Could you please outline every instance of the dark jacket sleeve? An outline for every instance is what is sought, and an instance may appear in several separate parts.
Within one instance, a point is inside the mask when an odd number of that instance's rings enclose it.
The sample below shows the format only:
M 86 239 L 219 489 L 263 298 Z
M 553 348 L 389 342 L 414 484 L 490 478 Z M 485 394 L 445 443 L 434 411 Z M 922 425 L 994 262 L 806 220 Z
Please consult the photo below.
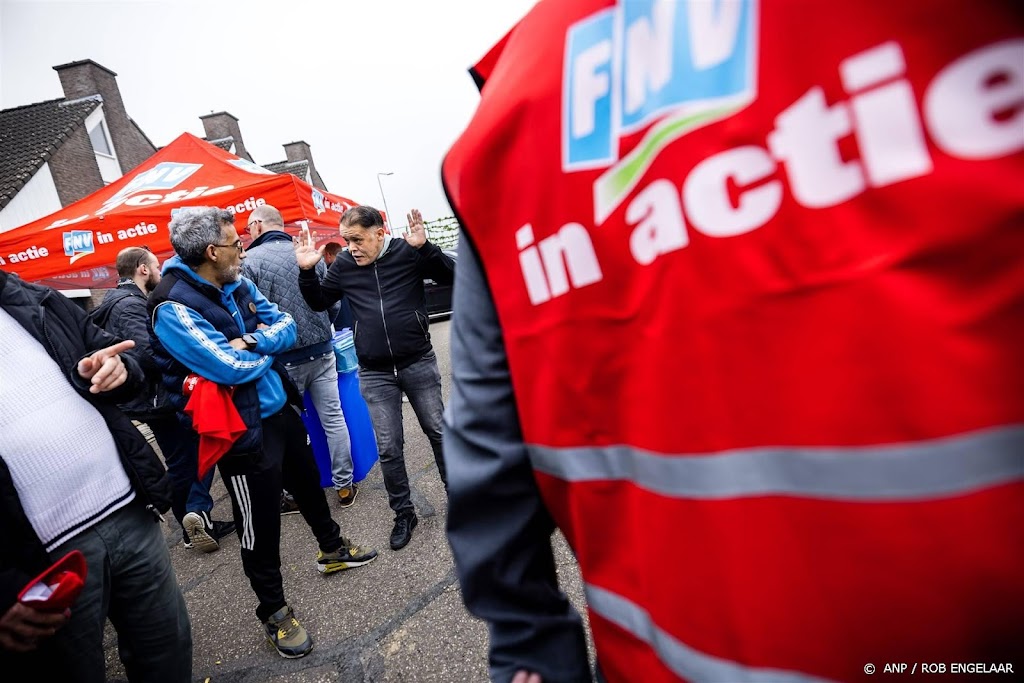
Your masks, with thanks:
M 30 571 L 34 568 L 41 569 L 47 565 L 48 558 L 18 500 L 14 488 L 10 472 L 4 461 L 0 458 L 0 495 L 6 499 L 1 502 L 5 514 L 3 535 L 4 545 L 0 557 L 0 615 L 6 612 L 17 599 L 17 595 L 38 571 Z
M 83 341 L 85 352 L 80 358 L 84 358 L 99 350 L 117 343 L 119 339 L 97 326 L 89 320 L 85 312 L 64 296 L 55 296 L 53 300 L 57 313 L 69 326 L 77 327 Z M 95 399 L 117 403 L 122 403 L 135 397 L 145 387 L 145 376 L 136 358 L 131 353 L 121 353 L 120 357 L 127 371 L 126 381 L 116 389 L 98 394 Z M 91 382 L 82 378 L 78 373 L 76 368 L 72 368 L 69 374 L 69 379 L 78 390 L 87 392 Z
M 333 322 L 337 317 L 341 309 L 341 300 L 340 299 L 326 308 L 330 321 Z M 322 259 L 314 269 L 318 278 L 321 282 L 325 279 L 328 269 L 326 264 Z
M 315 311 L 324 311 L 342 298 L 343 292 L 336 273 L 330 268 L 321 281 L 316 268 L 305 270 L 299 269 L 299 288 L 303 298 L 308 306 Z
M 520 668 L 539 673 L 545 683 L 591 681 L 582 622 L 558 584 L 550 539 L 555 526 L 541 499 L 528 459 L 510 382 L 506 353 L 494 305 L 474 251 L 464 238 L 454 293 L 451 338 L 453 381 L 446 418 L 444 448 L 449 487 L 448 534 L 464 599 L 469 611 L 490 623 L 490 665 L 492 681 L 507 683 Z
M 455 273 L 455 262 L 436 245 L 428 241 L 417 250 L 417 268 L 423 278 L 430 278 L 443 285 L 448 285 L 454 283 Z
M 112 314 L 115 334 L 123 339 L 133 339 L 137 345 L 131 350 L 130 354 L 140 365 L 145 373 L 153 377 L 159 376 L 160 368 L 156 363 L 152 353 L 148 325 L 148 316 L 145 301 L 136 296 L 128 296 L 117 304 Z

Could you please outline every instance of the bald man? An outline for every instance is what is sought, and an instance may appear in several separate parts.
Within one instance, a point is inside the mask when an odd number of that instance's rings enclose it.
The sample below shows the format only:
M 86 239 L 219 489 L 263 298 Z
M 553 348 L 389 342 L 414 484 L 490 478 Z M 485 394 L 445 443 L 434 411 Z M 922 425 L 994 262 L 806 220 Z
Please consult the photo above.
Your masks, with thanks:
M 332 344 L 332 314 L 314 311 L 305 303 L 298 286 L 298 268 L 291 238 L 284 230 L 282 214 L 272 205 L 263 205 L 255 209 L 249 216 L 246 227 L 253 239 L 242 267 L 242 274 L 251 280 L 265 297 L 294 318 L 297 328 L 297 341 L 292 349 L 277 356 L 300 391 L 308 392 L 323 426 L 331 459 L 332 481 L 340 507 L 350 507 L 354 502 L 359 488 L 353 479 L 353 465 L 349 432 L 341 409 L 336 361 Z M 326 272 L 326 267 L 321 266 L 321 278 Z

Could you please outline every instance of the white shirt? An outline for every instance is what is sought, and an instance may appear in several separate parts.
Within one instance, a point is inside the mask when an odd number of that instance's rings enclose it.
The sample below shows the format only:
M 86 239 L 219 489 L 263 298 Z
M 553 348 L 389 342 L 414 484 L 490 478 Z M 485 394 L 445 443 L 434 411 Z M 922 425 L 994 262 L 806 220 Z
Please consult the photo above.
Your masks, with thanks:
M 8 467 L 25 512 L 37 535 L 49 551 L 127 504 L 135 495 L 122 465 L 112 436 L 102 415 L 85 399 L 76 392 L 57 364 L 35 338 L 0 307 L 0 456 Z

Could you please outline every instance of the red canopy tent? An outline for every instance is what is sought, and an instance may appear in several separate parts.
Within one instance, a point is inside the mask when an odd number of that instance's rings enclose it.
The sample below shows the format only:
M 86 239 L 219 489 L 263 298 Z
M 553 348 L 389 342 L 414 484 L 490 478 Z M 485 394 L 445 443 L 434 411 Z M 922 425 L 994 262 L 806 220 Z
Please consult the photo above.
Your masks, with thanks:
M 256 207 L 267 203 L 279 209 L 290 231 L 295 232 L 304 221 L 318 243 L 337 239 L 341 213 L 359 203 L 341 196 L 324 192 L 289 174 L 275 174 L 185 132 L 124 177 L 53 214 L 0 235 L 0 268 L 30 281 L 38 281 L 62 289 L 114 286 L 117 276 L 113 267 L 118 251 L 129 246 L 146 246 L 163 259 L 173 254 L 168 235 L 168 224 L 175 209 L 188 206 L 218 206 L 244 218 Z M 245 235 L 241 220 L 236 224 L 241 235 Z

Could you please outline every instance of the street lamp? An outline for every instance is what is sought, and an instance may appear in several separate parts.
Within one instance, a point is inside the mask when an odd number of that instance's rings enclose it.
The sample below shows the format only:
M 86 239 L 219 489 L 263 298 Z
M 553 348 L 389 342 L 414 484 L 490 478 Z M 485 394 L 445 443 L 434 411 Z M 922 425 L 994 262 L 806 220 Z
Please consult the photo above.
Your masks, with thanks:
M 389 176 L 393 175 L 393 172 L 378 172 L 377 175 L 378 184 L 384 205 L 386 215 L 388 216 L 388 222 L 390 230 L 393 234 L 394 225 L 391 221 L 392 216 L 387 206 L 386 200 L 380 178 L 383 176 Z

